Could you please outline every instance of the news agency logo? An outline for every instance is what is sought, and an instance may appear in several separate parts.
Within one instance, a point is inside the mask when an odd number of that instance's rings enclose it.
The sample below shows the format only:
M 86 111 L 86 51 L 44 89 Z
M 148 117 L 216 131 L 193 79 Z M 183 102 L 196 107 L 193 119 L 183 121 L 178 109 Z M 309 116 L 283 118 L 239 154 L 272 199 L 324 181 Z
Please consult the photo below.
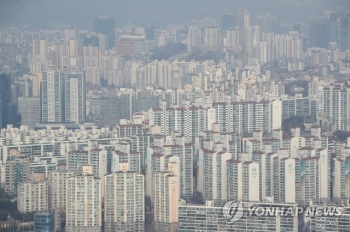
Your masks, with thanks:
M 228 224 L 232 224 L 237 221 L 241 219 L 244 214 L 250 217 L 255 216 L 260 217 L 267 216 L 274 217 L 278 216 L 285 217 L 295 217 L 299 215 L 303 214 L 306 220 L 311 217 L 316 217 L 320 216 L 325 217 L 329 217 L 340 216 L 343 211 L 343 207 L 331 206 L 322 206 L 296 207 L 285 205 L 287 206 L 266 206 L 257 204 L 249 207 L 244 207 L 241 201 L 235 200 L 237 201 L 230 201 L 225 204 L 222 209 L 223 215 L 226 220 Z
M 229 201 L 223 206 L 222 211 L 223 209 L 223 214 L 228 224 L 231 224 L 239 220 L 243 215 L 244 210 L 242 202 L 237 200 L 238 201 Z

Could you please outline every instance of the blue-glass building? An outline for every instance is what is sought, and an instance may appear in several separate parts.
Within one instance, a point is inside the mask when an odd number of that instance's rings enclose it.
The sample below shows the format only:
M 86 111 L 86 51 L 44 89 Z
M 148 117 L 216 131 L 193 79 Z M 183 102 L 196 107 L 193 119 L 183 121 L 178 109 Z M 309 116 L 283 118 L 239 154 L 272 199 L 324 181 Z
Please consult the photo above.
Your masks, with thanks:
M 34 215 L 34 220 L 35 232 L 54 232 L 55 226 L 55 216 L 53 212 L 39 212 Z

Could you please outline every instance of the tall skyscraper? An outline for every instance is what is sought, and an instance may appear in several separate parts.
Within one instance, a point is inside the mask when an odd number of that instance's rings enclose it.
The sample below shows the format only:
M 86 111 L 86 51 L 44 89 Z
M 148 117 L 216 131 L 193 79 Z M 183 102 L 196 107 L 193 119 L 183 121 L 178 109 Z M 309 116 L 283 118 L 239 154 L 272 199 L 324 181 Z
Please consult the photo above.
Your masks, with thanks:
M 98 34 L 106 35 L 107 37 L 108 45 L 108 49 L 112 49 L 116 45 L 115 32 L 115 20 L 114 18 L 104 17 L 93 18 L 93 31 Z
M 338 21 L 338 32 L 339 46 L 339 50 L 342 52 L 347 51 L 345 50 L 350 49 L 350 15 L 346 16 L 344 16 L 339 18 Z
M 75 68 L 73 68 L 63 71 L 64 72 L 51 70 L 43 73 L 42 79 L 41 102 L 41 122 L 72 122 L 79 123 L 85 120 L 86 113 L 85 98 L 86 100 L 85 85 L 85 79 L 83 73 L 78 72 Z
M 11 94 L 11 77 L 9 76 L 4 73 L 0 75 L 0 95 L 1 97 L 0 102 L 0 107 L 1 111 L 0 115 L 1 115 L 0 129 L 3 128 L 4 128 L 8 125 L 6 124 L 10 124 L 10 114 Z
M 40 106 L 41 106 L 39 97 L 19 97 L 18 100 L 18 111 L 21 115 L 21 124 L 24 125 L 28 126 L 30 129 L 34 129 L 36 124 L 40 122 Z
M 75 68 L 72 68 L 64 72 L 64 99 L 65 97 L 64 104 L 64 118 L 66 122 L 74 122 L 79 123 L 85 121 L 86 111 L 86 94 L 85 79 L 84 75 Z
M 144 202 L 144 176 L 131 171 L 123 170 L 105 176 L 105 207 L 104 211 L 105 215 L 105 231 L 116 231 L 143 232 L 145 219 L 144 211 L 145 207 Z
M 41 122 L 64 122 L 64 91 L 63 93 L 64 85 L 64 80 L 62 76 L 61 72 L 52 70 L 42 73 L 42 77 L 41 100 Z
M 329 23 L 327 22 L 315 22 L 311 24 L 310 29 L 310 45 L 311 47 L 315 47 L 328 48 L 328 45 L 330 41 L 330 36 L 331 28 Z
M 232 29 L 236 27 L 236 15 L 232 14 L 223 14 L 225 15 L 221 15 L 219 21 L 220 27 L 222 31 L 224 31 L 228 29 Z

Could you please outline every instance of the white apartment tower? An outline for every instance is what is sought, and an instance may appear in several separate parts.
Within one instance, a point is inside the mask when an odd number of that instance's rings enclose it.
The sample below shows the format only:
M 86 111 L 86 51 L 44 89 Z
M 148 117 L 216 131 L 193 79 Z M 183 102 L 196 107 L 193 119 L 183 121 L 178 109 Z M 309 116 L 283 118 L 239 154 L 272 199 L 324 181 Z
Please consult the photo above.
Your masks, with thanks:
M 178 215 L 179 193 L 179 188 L 178 177 L 169 171 L 161 171 L 154 174 L 153 180 L 153 204 L 155 227 L 156 231 L 161 231 L 176 232 L 178 229 Z
M 198 164 L 197 187 L 198 191 L 202 192 L 203 196 L 206 200 L 213 200 L 219 202 L 225 202 L 227 199 L 227 173 L 223 170 L 227 170 L 227 163 L 226 161 L 232 158 L 232 154 L 227 152 L 222 151 L 218 152 L 212 150 L 204 149 L 200 149 L 199 152 Z
M 320 203 L 320 181 L 319 174 L 320 176 L 319 161 L 319 157 L 312 157 L 302 158 L 301 161 L 301 201 L 303 205 L 307 205 L 311 200 L 316 203 Z
M 230 159 L 226 161 L 227 165 L 227 179 L 226 177 L 227 185 L 227 200 L 238 200 L 248 202 L 248 201 L 253 202 L 260 202 L 260 194 L 257 190 L 257 186 L 259 186 L 259 164 L 248 161 L 242 161 Z
M 60 71 L 48 70 L 47 72 L 43 72 L 42 75 L 41 101 L 41 113 L 42 111 L 41 120 L 43 122 L 63 122 L 64 120 L 64 80 Z
M 79 123 L 85 121 L 86 109 L 86 101 L 85 78 L 83 73 L 78 72 L 76 68 L 72 68 L 64 72 L 51 70 L 42 73 L 41 105 L 41 109 L 42 113 L 41 118 L 41 122 L 72 122 Z
M 86 96 L 85 77 L 82 72 L 80 72 L 75 68 L 70 68 L 69 70 L 65 71 L 64 76 L 64 81 L 65 85 L 64 87 L 65 109 L 64 107 L 65 121 L 70 122 L 80 123 L 85 121 L 86 111 Z
M 66 231 L 71 232 L 102 232 L 102 184 L 101 179 L 92 175 L 92 166 L 84 166 L 83 169 L 85 170 L 83 173 L 66 179 Z
M 332 130 L 339 130 L 350 131 L 350 109 L 349 104 L 350 92 L 350 88 L 342 84 L 340 85 L 330 85 L 330 87 L 323 88 L 323 111 L 324 115 L 330 122 L 333 126 Z
M 332 175 L 333 179 L 332 183 L 333 191 L 333 201 L 339 203 L 342 201 L 348 200 L 350 197 L 350 157 L 347 157 L 343 158 L 335 158 L 334 161 L 334 166 Z
M 119 231 L 140 232 L 144 231 L 145 214 L 144 189 L 144 176 L 131 171 L 123 170 L 105 176 L 105 199 L 104 210 L 105 230 L 103 231 L 110 232 Z

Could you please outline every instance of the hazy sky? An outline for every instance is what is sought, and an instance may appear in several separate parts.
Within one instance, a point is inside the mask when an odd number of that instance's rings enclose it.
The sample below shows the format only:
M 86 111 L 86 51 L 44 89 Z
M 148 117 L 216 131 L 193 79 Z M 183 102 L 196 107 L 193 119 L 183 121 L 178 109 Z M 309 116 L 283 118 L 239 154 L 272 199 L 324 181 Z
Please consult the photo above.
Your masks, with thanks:
M 128 24 L 129 20 L 134 24 L 140 25 L 152 23 L 159 26 L 171 23 L 180 23 L 187 22 L 193 19 L 200 19 L 204 17 L 217 17 L 224 13 L 234 13 L 241 9 L 247 9 L 254 15 L 261 14 L 269 12 L 276 15 L 283 16 L 283 20 L 289 22 L 305 21 L 314 16 L 319 15 L 324 10 L 334 10 L 341 6 L 346 11 L 350 11 L 350 0 L 247 0 L 0 0 L 0 26 L 9 25 L 28 25 L 36 29 L 45 28 L 50 21 L 59 21 L 83 28 L 91 29 L 92 25 L 92 19 L 97 16 L 110 16 L 116 18 L 116 25 L 120 26 Z M 301 6 L 290 2 L 296 3 L 301 2 Z

